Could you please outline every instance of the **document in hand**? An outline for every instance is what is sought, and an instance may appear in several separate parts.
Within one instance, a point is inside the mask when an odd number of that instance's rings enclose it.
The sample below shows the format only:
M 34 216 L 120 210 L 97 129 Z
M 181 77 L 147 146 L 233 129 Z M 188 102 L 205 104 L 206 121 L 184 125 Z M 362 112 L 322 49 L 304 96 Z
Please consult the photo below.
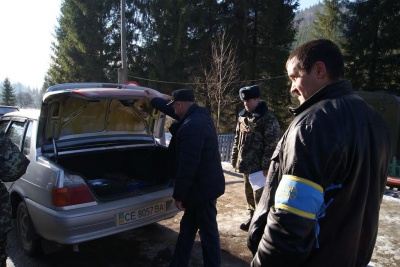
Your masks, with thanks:
M 263 175 L 263 171 L 262 170 L 257 172 L 249 174 L 249 180 L 251 185 L 253 189 L 253 191 L 255 191 L 259 189 L 264 187 L 266 181 L 266 177 Z

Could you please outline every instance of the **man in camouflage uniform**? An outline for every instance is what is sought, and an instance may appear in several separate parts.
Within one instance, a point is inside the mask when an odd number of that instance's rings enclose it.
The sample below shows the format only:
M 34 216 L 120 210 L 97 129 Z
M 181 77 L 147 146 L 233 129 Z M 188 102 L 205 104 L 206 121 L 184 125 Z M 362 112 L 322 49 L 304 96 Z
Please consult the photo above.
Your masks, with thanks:
M 19 148 L 14 145 L 9 138 L 4 136 L 4 133 L 0 133 L 0 267 L 6 266 L 7 252 L 6 254 L 7 236 L 12 227 L 12 210 L 8 192 L 6 187 L 3 182 L 13 182 L 20 178 L 24 174 L 29 163 L 29 161 L 24 154 L 20 152 Z
M 253 191 L 252 187 L 249 181 L 249 174 L 262 170 L 265 178 L 267 175 L 271 157 L 280 138 L 280 126 L 274 114 L 268 110 L 268 107 L 265 102 L 259 99 L 260 95 L 260 91 L 257 85 L 244 87 L 239 90 L 239 95 L 244 104 L 245 108 L 239 113 L 231 159 L 232 165 L 238 173 L 243 173 L 245 194 L 247 203 L 247 220 L 239 226 L 241 230 L 248 231 L 249 227 L 255 208 L 261 197 L 263 188 Z

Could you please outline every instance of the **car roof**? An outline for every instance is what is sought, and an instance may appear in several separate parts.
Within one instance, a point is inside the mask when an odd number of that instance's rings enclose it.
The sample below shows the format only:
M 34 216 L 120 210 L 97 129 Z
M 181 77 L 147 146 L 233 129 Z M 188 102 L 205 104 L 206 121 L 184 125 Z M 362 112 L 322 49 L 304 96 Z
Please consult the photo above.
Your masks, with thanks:
M 17 111 L 20 109 L 16 106 L 12 106 L 0 105 L 0 117 L 5 114 L 9 112 Z
M 20 109 L 16 106 L 12 106 L 4 105 L 0 105 L 0 108 L 7 108 Z
M 20 109 L 22 110 L 7 113 L 3 115 L 5 116 L 2 117 L 18 117 L 31 119 L 35 120 L 38 119 L 38 118 L 40 114 L 40 110 L 36 109 Z

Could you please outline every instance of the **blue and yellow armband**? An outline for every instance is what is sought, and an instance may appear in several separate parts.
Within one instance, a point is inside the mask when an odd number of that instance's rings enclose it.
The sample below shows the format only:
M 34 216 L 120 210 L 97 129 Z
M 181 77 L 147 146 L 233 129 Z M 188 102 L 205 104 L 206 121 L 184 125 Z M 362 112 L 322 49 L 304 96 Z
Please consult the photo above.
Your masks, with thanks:
M 324 202 L 323 192 L 323 188 L 319 185 L 311 181 L 291 175 L 283 175 L 276 192 L 275 201 L 275 208 L 283 210 L 308 219 L 316 219 L 318 213 L 321 207 Z
M 325 216 L 325 213 L 328 207 L 333 201 L 333 197 L 326 202 L 325 203 L 324 196 L 326 191 L 337 189 L 343 186 L 340 184 L 333 184 L 333 183 L 324 190 L 321 186 L 311 181 L 291 175 L 283 175 L 282 179 L 277 189 L 275 199 L 275 208 L 280 209 L 299 216 L 309 219 L 314 220 L 316 229 L 315 228 L 316 247 L 319 248 L 318 236 L 320 231 L 320 227 L 318 221 L 321 218 Z

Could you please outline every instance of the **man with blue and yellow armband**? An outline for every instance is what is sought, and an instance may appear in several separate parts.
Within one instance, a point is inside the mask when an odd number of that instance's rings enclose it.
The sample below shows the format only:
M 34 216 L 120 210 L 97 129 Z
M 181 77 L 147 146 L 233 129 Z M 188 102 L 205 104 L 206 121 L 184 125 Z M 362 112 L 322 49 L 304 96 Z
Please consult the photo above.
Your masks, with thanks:
M 286 266 L 328 267 L 367 266 L 372 256 L 378 230 L 379 210 L 385 188 L 389 162 L 392 156 L 391 137 L 387 126 L 381 117 L 354 93 L 349 82 L 343 80 L 344 70 L 343 56 L 339 48 L 329 40 L 322 39 L 309 42 L 299 47 L 289 56 L 286 66 L 292 85 L 289 91 L 299 99 L 301 105 L 290 110 L 295 117 L 278 144 L 273 155 L 263 193 L 252 220 L 248 234 L 248 245 L 254 256 L 251 266 L 255 267 Z

